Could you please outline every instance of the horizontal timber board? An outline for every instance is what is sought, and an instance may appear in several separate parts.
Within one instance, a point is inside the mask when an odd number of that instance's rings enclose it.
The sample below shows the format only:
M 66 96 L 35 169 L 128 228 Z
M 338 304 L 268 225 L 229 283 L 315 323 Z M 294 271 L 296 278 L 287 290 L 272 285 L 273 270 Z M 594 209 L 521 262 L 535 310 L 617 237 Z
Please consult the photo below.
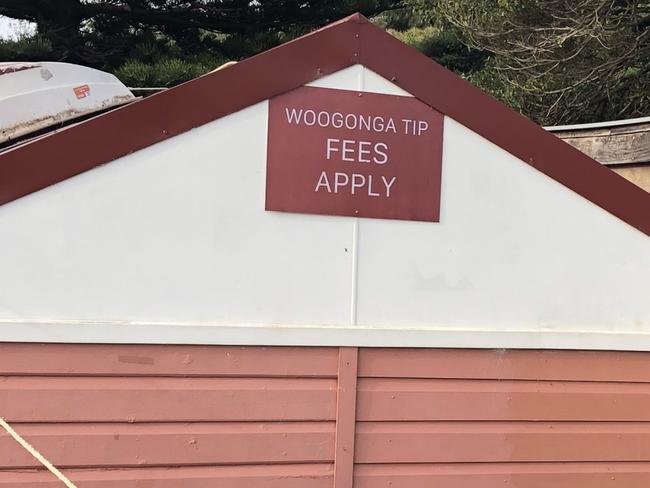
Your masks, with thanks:
M 336 379 L 238 378 L 156 378 L 70 377 L 7 377 L 0 381 L 0 401 L 5 419 L 9 422 L 135 422 L 177 421 L 313 421 L 334 420 L 336 404 Z
M 616 382 L 650 382 L 650 354 L 638 352 L 593 351 L 531 350 L 432 349 L 396 348 L 361 348 L 359 354 L 359 377 L 467 379 L 534 380 Z
M 466 488 L 470 487 L 491 488 L 515 487 L 521 488 L 647 488 L 650 484 L 650 463 L 529 463 L 469 464 L 459 463 L 455 464 L 370 465 L 358 465 L 355 470 L 355 488 Z
M 386 463 L 473 463 L 496 462 L 529 462 L 650 461 L 650 423 L 624 422 L 591 423 L 581 422 L 544 423 L 540 422 L 448 422 L 435 423 L 413 422 L 362 422 L 357 425 L 355 460 L 359 463 L 381 464 Z
M 579 382 L 454 380 L 408 379 L 365 378 L 358 381 L 357 419 L 361 421 L 441 421 L 446 420 L 495 421 L 650 421 L 650 385 L 638 383 L 601 383 Z
M 334 422 L 310 423 L 207 423 L 95 424 L 18 424 L 15 430 L 52 463 L 59 468 L 80 467 L 126 467 L 241 464 L 308 463 L 334 462 Z M 41 464 L 6 433 L 0 433 L 0 469 L 19 468 L 38 468 Z
M 180 488 L 184 487 L 203 488 L 332 488 L 332 464 L 303 464 L 299 465 L 235 466 L 217 467 L 147 468 L 114 470 L 66 470 L 65 474 L 80 488 Z M 47 471 L 0 471 L 0 488 L 60 488 L 63 484 Z
M 179 345 L 137 345 L 0 343 L 0 375 L 74 375 L 141 376 L 197 376 L 332 377 L 336 377 L 338 352 L 337 348 L 295 347 L 183 346 Z
M 650 162 L 650 123 L 585 130 L 561 131 L 555 132 L 558 137 L 600 162 L 604 164 L 619 164 L 642 163 Z

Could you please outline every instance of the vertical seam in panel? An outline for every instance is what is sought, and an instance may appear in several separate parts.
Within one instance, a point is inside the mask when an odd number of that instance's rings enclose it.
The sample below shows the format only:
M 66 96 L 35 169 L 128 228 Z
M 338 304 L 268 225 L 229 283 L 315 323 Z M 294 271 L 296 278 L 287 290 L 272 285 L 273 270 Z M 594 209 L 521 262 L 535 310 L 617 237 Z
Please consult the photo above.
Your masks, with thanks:
M 334 488 L 353 488 L 355 434 L 356 430 L 356 408 L 358 361 L 358 347 L 341 347 L 339 350 L 336 421 L 335 448 L 334 471 Z
M 352 237 L 351 289 L 350 308 L 350 325 L 357 325 L 357 311 L 358 289 L 358 251 L 359 229 L 359 217 L 353 218 Z M 364 79 L 365 69 L 362 65 L 358 65 L 360 68 L 358 72 L 357 83 L 357 88 L 359 92 L 362 92 L 364 88 Z
M 351 285 L 350 325 L 357 325 L 357 312 L 358 268 L 358 245 L 359 223 L 359 218 L 355 217 L 353 222 L 352 235 L 352 242 Z

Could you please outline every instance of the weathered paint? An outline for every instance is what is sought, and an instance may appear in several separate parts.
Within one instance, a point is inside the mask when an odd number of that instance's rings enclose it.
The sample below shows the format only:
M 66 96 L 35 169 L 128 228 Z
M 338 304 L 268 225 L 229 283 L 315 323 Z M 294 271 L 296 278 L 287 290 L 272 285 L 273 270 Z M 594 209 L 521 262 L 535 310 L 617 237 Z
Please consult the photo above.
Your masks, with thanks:
M 335 454 L 335 425 L 337 397 L 338 350 L 333 348 L 272 348 L 147 346 L 0 344 L 0 412 L 21 436 L 33 445 L 45 458 L 81 486 L 134 486 L 176 487 L 192 481 L 192 486 L 263 487 L 331 487 Z M 42 471 L 34 458 L 5 433 L 0 434 L 0 487 L 56 486 L 54 478 Z M 350 378 L 357 379 L 355 369 Z
M 518 420 L 523 421 L 576 421 L 580 420 L 599 421 L 650 421 L 650 390 L 645 384 L 631 383 L 604 383 L 596 385 L 584 382 L 503 380 L 493 384 L 477 380 L 389 379 L 371 378 L 359 380 L 358 407 L 357 419 L 367 421 L 394 421 L 398 420 L 421 421 L 469 420 L 498 421 Z
M 38 447 L 39 451 L 60 469 L 80 466 L 131 467 L 166 465 L 215 465 L 285 463 L 316 463 L 334 460 L 334 424 L 330 422 L 171 422 L 171 416 L 155 423 L 145 422 L 78 423 L 80 417 L 69 419 L 72 423 L 20 423 L 16 425 L 22 436 Z M 18 448 L 14 440 L 3 435 L 0 439 L 0 469 L 26 469 L 40 467 L 40 463 L 26 451 Z
M 189 486 L 193 488 L 282 488 L 331 488 L 332 464 L 249 465 L 221 466 L 216 467 L 210 466 L 134 468 L 120 469 L 71 469 L 66 471 L 70 478 L 84 488 L 181 488 Z M 41 471 L 26 471 L 16 471 L 0 472 L 0 488 L 60 488 L 61 484 L 48 473 Z
M 570 126 L 548 127 L 547 129 L 563 140 L 601 163 L 606 165 L 618 174 L 649 192 L 650 192 L 650 117 L 592 124 L 583 124 Z
M 609 166 L 615 166 L 635 164 L 641 164 L 650 165 L 650 117 L 642 119 L 633 119 L 608 123 L 588 124 L 568 126 L 550 127 L 546 129 L 561 139 L 603 164 Z
M 84 347 L 74 347 L 67 344 L 54 344 L 18 343 L 4 349 L 0 357 L 0 370 L 7 376 L 34 376 L 42 373 L 43 363 L 47 364 L 48 376 L 74 376 L 80 371 L 92 376 L 124 376 L 207 377 L 211 376 L 246 377 L 312 377 L 331 378 L 336 377 L 338 354 L 335 348 L 253 347 L 224 346 L 217 348 L 197 345 L 171 348 L 159 345 L 127 345 L 110 349 L 101 344 L 89 344 Z M 263 368 L 259 361 L 260 356 L 264 358 Z M 34 357 L 40 358 L 35 363 Z
M 10 422 L 33 422 L 37 421 L 68 422 L 76 419 L 91 422 L 143 421 L 154 422 L 172 419 L 181 422 L 214 421 L 289 421 L 302 420 L 325 421 L 334 419 L 336 402 L 335 381 L 330 379 L 278 378 L 230 378 L 226 377 L 178 378 L 60 377 L 47 378 L 35 377 L 9 377 L 4 382 L 0 402 L 5 404 L 3 417 Z M 46 392 L 51 401 L 46 403 L 39 400 Z M 310 402 L 315 402 L 311 410 L 303 407 Z M 21 405 L 31 405 L 25 410 Z
M 25 63 L 7 62 L 4 63 L 0 63 L 0 75 L 9 74 L 25 70 L 37 68 L 41 65 L 33 63 Z
M 361 350 L 361 361 L 359 367 L 359 376 L 366 378 L 418 378 L 441 379 L 562 381 L 628 383 L 650 383 L 650 354 L 626 354 L 610 351 L 559 351 L 543 350 L 533 353 L 529 351 L 509 350 L 496 351 L 490 354 L 478 349 L 438 349 L 434 355 L 430 350 L 424 349 L 373 348 Z
M 480 462 L 504 463 L 511 462 L 538 462 L 641 461 L 650 459 L 650 425 L 646 422 L 590 422 L 586 421 L 534 422 L 489 422 L 472 421 L 407 422 L 403 421 L 381 422 L 361 422 L 357 428 L 356 462 L 364 464 L 427 463 L 457 463 Z
M 114 75 L 82 66 L 55 62 L 46 62 L 35 64 L 0 64 L 0 93 L 0 145 L 5 145 L 15 140 L 48 127 L 134 101 L 135 97 Z M 81 140 L 76 144 L 84 144 Z
M 475 486 L 483 488 L 501 488 L 505 487 L 530 488 L 545 488 L 551 486 L 555 488 L 646 488 L 650 482 L 650 463 L 625 463 L 592 462 L 588 463 L 526 463 L 498 464 L 486 463 L 430 464 L 358 465 L 355 474 L 355 488 L 438 488 L 465 488 Z
M 131 488 L 144 485 L 159 488 L 223 486 L 233 488 L 353 488 L 400 487 L 535 486 L 645 488 L 650 479 L 650 354 L 625 352 L 243 347 L 205 346 L 41 345 L 0 343 L 0 409 L 17 431 L 53 464 L 80 487 Z M 0 436 L 0 488 L 56 488 L 58 482 L 4 432 Z M 278 401 L 268 398 L 279 382 L 291 393 Z M 170 402 L 169 391 L 177 391 L 180 397 Z M 232 385 L 225 397 L 219 385 Z M 156 402 L 142 400 L 146 397 L 157 394 Z M 325 397 L 321 386 L 327 384 Z

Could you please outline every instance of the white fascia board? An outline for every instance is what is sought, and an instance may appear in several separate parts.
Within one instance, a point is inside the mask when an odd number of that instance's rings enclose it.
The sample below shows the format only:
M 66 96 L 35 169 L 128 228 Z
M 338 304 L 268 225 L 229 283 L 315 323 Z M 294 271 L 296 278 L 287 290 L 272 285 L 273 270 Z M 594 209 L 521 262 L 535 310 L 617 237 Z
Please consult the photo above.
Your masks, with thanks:
M 155 344 L 285 346 L 322 346 L 444 348 L 522 349 L 620 350 L 625 351 L 650 351 L 650 333 L 645 332 L 583 331 L 560 331 L 555 329 L 519 330 L 490 329 L 408 328 L 376 328 L 370 327 L 250 324 L 246 325 L 227 325 L 204 323 L 104 322 L 73 321 L 0 321 L 0 336 L 4 342 L 92 343 L 115 344 Z

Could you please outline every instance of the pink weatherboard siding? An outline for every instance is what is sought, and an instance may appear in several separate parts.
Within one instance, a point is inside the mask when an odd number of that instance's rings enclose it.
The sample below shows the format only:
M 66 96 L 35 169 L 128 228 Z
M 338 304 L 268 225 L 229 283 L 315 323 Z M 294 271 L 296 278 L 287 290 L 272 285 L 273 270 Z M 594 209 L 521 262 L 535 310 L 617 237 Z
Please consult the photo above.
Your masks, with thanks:
M 28 441 L 81 488 L 168 488 L 193 487 L 259 488 L 393 488 L 538 487 L 585 488 L 650 486 L 650 354 L 633 352 L 519 351 L 344 348 L 122 345 L 0 344 L 0 414 Z M 57 488 L 61 484 L 5 432 L 0 433 L 0 488 Z

